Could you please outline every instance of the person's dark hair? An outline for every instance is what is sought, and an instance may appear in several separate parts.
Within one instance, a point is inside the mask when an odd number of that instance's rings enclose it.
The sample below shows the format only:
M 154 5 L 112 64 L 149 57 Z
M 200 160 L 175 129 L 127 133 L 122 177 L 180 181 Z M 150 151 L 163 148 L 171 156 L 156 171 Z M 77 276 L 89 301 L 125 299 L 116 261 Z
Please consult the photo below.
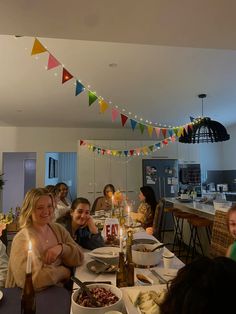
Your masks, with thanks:
M 153 187 L 147 186 L 143 186 L 139 188 L 141 189 L 140 190 L 145 197 L 145 202 L 149 204 L 150 205 L 153 212 L 154 214 L 156 207 L 157 204 L 155 194 L 152 188 Z
M 103 190 L 104 197 L 106 194 L 106 192 L 105 192 L 108 187 L 112 192 L 114 195 L 115 191 L 115 187 L 111 184 L 107 184 L 107 186 L 106 184 Z
M 60 192 L 60 188 L 62 184 L 63 185 L 69 190 L 69 188 L 67 184 L 63 182 L 59 182 L 55 185 L 55 189 L 56 193 Z
M 54 195 L 55 195 L 56 191 L 55 190 L 55 186 L 53 185 L 46 185 L 45 188 L 46 190 L 47 188 L 48 192 Z
M 213 259 L 206 257 L 201 257 L 179 270 L 176 277 L 172 281 L 168 287 L 167 293 L 163 303 L 160 306 L 160 314 L 213 314 L 232 313 L 232 310 L 235 306 L 235 292 L 234 288 L 236 280 L 236 262 L 226 257 L 217 257 Z
M 82 197 L 78 197 L 80 198 L 76 198 L 72 203 L 71 206 L 71 210 L 74 211 L 77 207 L 79 204 L 88 204 L 90 208 L 91 205 L 88 199 Z

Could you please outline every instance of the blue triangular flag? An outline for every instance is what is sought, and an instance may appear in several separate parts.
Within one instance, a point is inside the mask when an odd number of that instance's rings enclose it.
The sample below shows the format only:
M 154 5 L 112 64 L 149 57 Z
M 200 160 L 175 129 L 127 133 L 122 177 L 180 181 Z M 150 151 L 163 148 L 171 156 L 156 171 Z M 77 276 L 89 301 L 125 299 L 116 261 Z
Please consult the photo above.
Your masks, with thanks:
M 190 116 L 190 121 L 192 122 L 196 119 L 194 117 Z
M 158 148 L 160 148 L 160 143 L 156 143 L 155 146 Z
M 131 126 L 133 130 L 135 129 L 137 122 L 137 121 L 130 119 Z
M 85 90 L 85 88 L 83 84 L 81 84 L 77 79 L 76 81 L 76 89 L 75 96 L 79 95 L 79 94 Z
M 129 155 L 128 154 L 128 151 L 124 151 L 125 156 Z
M 172 137 L 172 136 L 174 132 L 172 129 L 168 129 L 169 136 Z

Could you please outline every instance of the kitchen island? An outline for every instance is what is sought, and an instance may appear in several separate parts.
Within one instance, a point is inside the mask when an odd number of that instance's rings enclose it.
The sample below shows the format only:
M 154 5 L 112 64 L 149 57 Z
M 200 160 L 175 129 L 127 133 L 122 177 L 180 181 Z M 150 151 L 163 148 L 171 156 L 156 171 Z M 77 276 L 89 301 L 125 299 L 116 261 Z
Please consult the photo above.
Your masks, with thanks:
M 166 202 L 169 203 L 173 204 L 173 207 L 182 210 L 182 211 L 191 213 L 208 219 L 212 221 L 212 223 L 214 222 L 215 212 L 214 206 L 203 203 L 197 202 L 199 201 L 185 200 L 179 200 L 175 198 L 165 198 Z M 204 253 L 206 256 L 210 256 L 210 255 L 209 251 L 210 247 L 207 237 L 205 228 L 200 227 L 198 231 L 201 243 L 203 247 Z M 189 245 L 190 233 L 190 228 L 188 223 L 187 220 L 184 220 L 183 231 L 183 240 L 186 245 Z M 198 246 L 197 250 L 200 254 Z
M 204 203 L 200 203 L 199 201 L 185 200 L 179 200 L 175 198 L 165 198 L 166 202 L 174 204 L 173 205 L 173 207 L 181 210 L 184 211 L 198 215 L 198 216 L 206 218 L 214 222 L 215 210 L 213 205 L 209 205 Z

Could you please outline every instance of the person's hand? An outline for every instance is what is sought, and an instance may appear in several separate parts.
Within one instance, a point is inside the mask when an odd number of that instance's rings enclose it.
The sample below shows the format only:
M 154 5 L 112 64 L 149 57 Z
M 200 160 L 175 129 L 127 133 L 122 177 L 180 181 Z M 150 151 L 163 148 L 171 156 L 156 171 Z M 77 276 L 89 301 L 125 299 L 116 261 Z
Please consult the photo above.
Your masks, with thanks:
M 153 235 L 153 227 L 150 227 L 146 228 L 146 233 L 150 235 Z
M 49 265 L 55 262 L 59 255 L 61 254 L 62 250 L 62 244 L 59 244 L 55 246 L 48 249 L 45 254 L 44 257 L 44 262 L 45 264 L 49 264 Z
M 98 233 L 98 230 L 92 217 L 90 215 L 87 221 L 87 225 L 91 233 L 94 234 Z

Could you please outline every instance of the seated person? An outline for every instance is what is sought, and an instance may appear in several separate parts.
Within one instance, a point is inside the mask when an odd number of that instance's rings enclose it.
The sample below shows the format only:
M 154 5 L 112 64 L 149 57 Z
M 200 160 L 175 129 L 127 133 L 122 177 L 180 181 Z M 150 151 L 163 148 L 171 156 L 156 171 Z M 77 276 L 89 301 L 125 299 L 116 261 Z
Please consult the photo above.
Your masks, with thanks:
M 73 201 L 71 207 L 71 211 L 67 213 L 56 221 L 64 226 L 69 232 L 74 240 L 80 245 L 84 248 L 89 249 L 93 249 L 104 246 L 104 241 L 94 222 L 93 218 L 90 215 L 90 202 L 85 198 L 79 197 Z
M 227 226 L 230 233 L 234 241 L 228 248 L 226 254 L 226 256 L 231 258 L 232 259 L 236 262 L 236 205 L 234 205 L 228 210 L 227 215 Z
M 55 185 L 55 194 L 56 194 L 54 198 L 56 202 L 55 213 L 55 219 L 56 219 L 62 216 L 67 212 L 70 210 L 71 204 L 70 200 L 67 198 L 69 190 L 69 188 L 66 183 L 62 182 L 60 182 Z
M 235 304 L 235 294 L 234 287 L 236 280 L 236 262 L 226 257 L 217 257 L 213 259 L 206 257 L 202 257 L 188 264 L 178 271 L 177 275 L 170 283 L 163 301 L 160 306 L 160 314 L 212 314 L 233 313 Z
M 145 229 L 153 226 L 153 221 L 157 204 L 154 191 L 153 190 L 150 186 L 144 186 L 140 188 L 139 198 L 141 202 L 139 206 L 138 211 L 137 213 L 131 212 L 131 218 L 135 220 L 141 222 L 143 228 Z
M 46 288 L 53 285 L 62 285 L 67 283 L 71 276 L 71 269 L 82 264 L 84 258 L 82 250 L 71 237 L 68 231 L 60 225 L 55 223 L 51 223 L 54 211 L 52 195 L 45 188 L 35 188 L 27 192 L 20 213 L 19 222 L 21 230 L 16 235 L 13 240 L 11 248 L 6 284 L 7 288 L 17 287 L 24 288 L 29 240 L 32 242 L 32 272 L 33 284 L 36 291 Z
M 7 274 L 8 266 L 8 257 L 6 251 L 6 247 L 0 239 L 0 288 L 3 288 L 5 286 L 5 282 Z M 1 223 L 1 220 L 0 223 L 0 237 L 4 228 L 5 230 L 6 225 Z
M 92 210 L 93 213 L 97 211 L 102 210 L 108 211 L 111 210 L 112 206 L 112 196 L 115 192 L 115 189 L 113 185 L 112 184 L 108 184 L 104 187 L 103 192 L 104 196 L 103 197 L 99 197 L 95 200 L 93 205 Z

